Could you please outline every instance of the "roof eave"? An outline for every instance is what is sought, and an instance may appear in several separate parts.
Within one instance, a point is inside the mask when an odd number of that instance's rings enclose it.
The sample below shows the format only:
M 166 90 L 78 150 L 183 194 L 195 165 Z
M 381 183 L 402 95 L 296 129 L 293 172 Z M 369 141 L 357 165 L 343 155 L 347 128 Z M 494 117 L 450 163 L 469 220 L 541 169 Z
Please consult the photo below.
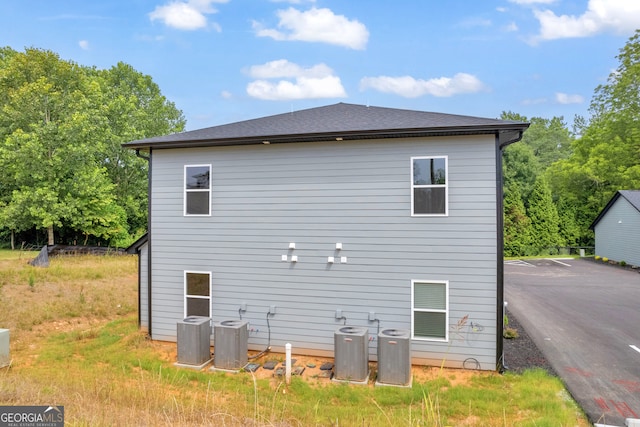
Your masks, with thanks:
M 617 200 L 621 195 L 620 191 L 616 191 L 616 192 L 612 197 L 607 204 L 600 212 L 590 225 L 588 229 L 591 230 L 595 231 L 595 227 L 606 214 L 611 207 Z
M 152 141 L 153 139 L 135 141 L 123 144 L 124 148 L 139 149 L 147 148 L 160 149 L 218 146 L 251 145 L 329 141 L 369 139 L 404 138 L 468 135 L 494 134 L 506 131 L 523 131 L 530 125 L 526 123 L 518 123 L 518 124 L 462 126 L 458 127 L 442 127 L 407 129 L 394 129 L 355 131 L 343 131 L 316 133 L 279 135 L 252 136 L 233 138 L 228 138 L 169 140 Z

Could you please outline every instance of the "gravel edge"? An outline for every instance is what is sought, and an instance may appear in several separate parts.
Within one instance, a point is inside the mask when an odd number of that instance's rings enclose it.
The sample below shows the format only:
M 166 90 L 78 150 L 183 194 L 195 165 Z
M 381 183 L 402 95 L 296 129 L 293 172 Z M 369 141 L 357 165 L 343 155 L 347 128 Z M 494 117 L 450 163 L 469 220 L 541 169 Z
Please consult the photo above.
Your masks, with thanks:
M 506 309 L 505 312 L 508 318 L 508 326 L 517 330 L 519 337 L 511 339 L 503 339 L 503 346 L 504 358 L 503 363 L 505 370 L 517 373 L 521 373 L 528 369 L 540 368 L 546 371 L 553 376 L 558 376 L 544 355 L 529 336 L 524 328 L 513 314 Z

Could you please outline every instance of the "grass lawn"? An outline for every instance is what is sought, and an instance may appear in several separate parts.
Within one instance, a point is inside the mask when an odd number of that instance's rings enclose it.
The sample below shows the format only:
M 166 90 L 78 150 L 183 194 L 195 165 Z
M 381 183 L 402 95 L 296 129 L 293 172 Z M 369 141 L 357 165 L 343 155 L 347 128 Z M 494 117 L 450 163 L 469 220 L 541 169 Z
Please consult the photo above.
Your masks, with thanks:
M 64 405 L 66 426 L 159 425 L 184 426 L 201 425 L 222 426 L 589 426 L 588 422 L 557 379 L 537 370 L 519 375 L 414 367 L 413 388 L 361 386 L 333 383 L 325 379 L 293 376 L 290 386 L 277 378 L 184 369 L 174 367 L 173 350 L 176 345 L 149 341 L 137 327 L 137 259 L 131 256 L 79 257 L 53 258 L 49 268 L 34 268 L 27 263 L 36 253 L 0 251 L 0 328 L 11 329 L 11 366 L 0 370 L 0 405 Z

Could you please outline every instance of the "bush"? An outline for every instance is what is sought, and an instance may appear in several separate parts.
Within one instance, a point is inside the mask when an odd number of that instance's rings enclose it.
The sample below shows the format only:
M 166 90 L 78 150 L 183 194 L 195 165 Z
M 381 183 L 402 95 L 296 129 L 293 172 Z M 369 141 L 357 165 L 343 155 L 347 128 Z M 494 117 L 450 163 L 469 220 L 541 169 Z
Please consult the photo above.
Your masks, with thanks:
M 601 258 L 601 257 L 597 255 L 593 258 L 596 260 L 600 260 Z
M 503 337 L 506 339 L 514 339 L 519 337 L 519 334 L 516 328 L 506 327 L 503 331 Z
M 623 260 L 624 261 L 620 261 L 619 265 L 624 267 L 625 266 L 628 264 Z
M 603 257 L 602 260 L 605 264 L 606 263 L 610 260 L 606 257 Z

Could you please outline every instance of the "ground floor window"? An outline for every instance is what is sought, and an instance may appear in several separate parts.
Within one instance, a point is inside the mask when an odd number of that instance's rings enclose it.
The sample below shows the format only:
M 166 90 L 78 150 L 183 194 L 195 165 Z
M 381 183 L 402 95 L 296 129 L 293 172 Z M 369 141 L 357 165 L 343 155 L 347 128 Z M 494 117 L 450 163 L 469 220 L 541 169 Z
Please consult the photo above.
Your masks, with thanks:
M 185 317 L 192 316 L 196 316 L 211 317 L 211 272 L 193 272 L 185 271 L 184 288 L 185 297 L 184 308 Z
M 412 338 L 419 339 L 443 341 L 448 341 L 448 281 L 428 281 L 414 280 L 412 283 Z

